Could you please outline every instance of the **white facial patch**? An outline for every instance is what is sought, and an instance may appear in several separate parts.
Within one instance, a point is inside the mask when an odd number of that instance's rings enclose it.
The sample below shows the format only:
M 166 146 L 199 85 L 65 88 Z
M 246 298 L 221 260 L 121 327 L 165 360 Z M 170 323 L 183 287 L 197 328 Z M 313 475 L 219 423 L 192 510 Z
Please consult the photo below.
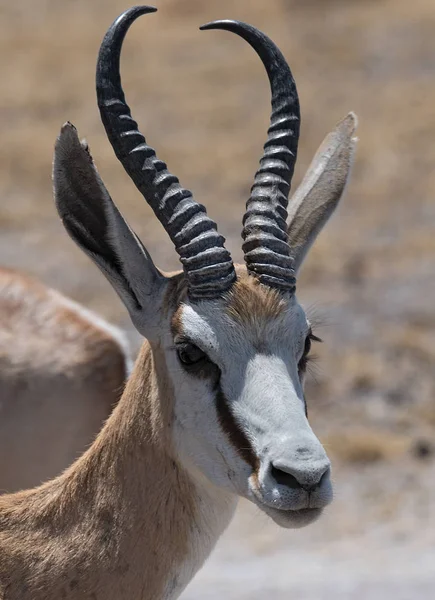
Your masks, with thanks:
M 301 380 L 298 367 L 310 326 L 302 309 L 293 297 L 287 303 L 278 296 L 275 305 L 258 302 L 258 314 L 243 314 L 244 304 L 239 302 L 236 313 L 224 300 L 211 301 L 182 305 L 179 316 L 180 337 L 198 346 L 207 356 L 199 376 L 177 362 L 173 369 L 176 397 L 177 445 L 187 461 L 219 486 L 223 485 L 252 500 L 251 473 L 257 472 L 257 492 L 266 502 L 288 509 L 300 510 L 306 503 L 306 491 L 290 492 L 273 479 L 273 463 L 278 463 L 287 473 L 294 472 L 301 481 L 314 479 L 316 472 L 329 464 L 323 449 L 307 421 Z M 208 378 L 208 368 L 214 375 Z
M 181 321 L 183 330 L 183 332 L 191 342 L 197 345 L 202 349 L 210 354 L 210 356 L 217 354 L 219 350 L 219 343 L 215 332 L 206 319 L 196 312 L 191 305 L 186 304 L 183 308 Z

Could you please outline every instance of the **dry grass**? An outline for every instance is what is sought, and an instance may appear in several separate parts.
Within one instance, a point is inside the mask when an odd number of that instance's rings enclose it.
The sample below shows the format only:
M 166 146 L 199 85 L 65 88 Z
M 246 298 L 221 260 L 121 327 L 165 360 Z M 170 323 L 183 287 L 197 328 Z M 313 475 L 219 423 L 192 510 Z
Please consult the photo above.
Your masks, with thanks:
M 271 0 L 205 1 L 195 0 L 160 0 L 158 14 L 142 18 L 128 35 L 123 62 L 123 79 L 130 104 L 150 143 L 217 219 L 236 258 L 240 258 L 240 232 L 243 209 L 264 140 L 269 114 L 268 84 L 260 62 L 247 45 L 227 32 L 198 32 L 199 24 L 215 18 L 240 18 L 261 27 L 280 45 L 291 65 L 299 87 L 303 116 L 302 136 L 296 181 L 301 177 L 323 136 L 352 108 L 360 118 L 358 151 L 351 184 L 342 208 L 315 245 L 300 281 L 300 297 L 305 303 L 323 306 L 330 326 L 319 332 L 324 339 L 316 380 L 308 388 L 310 412 L 316 426 L 329 435 L 357 422 L 361 430 L 350 440 L 337 442 L 337 456 L 350 461 L 388 458 L 396 436 L 433 435 L 435 404 L 435 313 L 434 308 L 435 204 L 435 3 L 431 0 Z M 0 4 L 0 71 L 3 83 L 0 98 L 0 249 L 3 263 L 27 269 L 126 327 L 129 321 L 113 292 L 63 232 L 52 205 L 50 175 L 53 143 L 62 122 L 70 118 L 88 140 L 109 189 L 154 256 L 166 269 L 176 265 L 174 253 L 161 229 L 114 158 L 99 121 L 94 94 L 94 66 L 98 45 L 109 22 L 127 6 L 125 0 L 24 0 Z M 391 431 L 391 439 L 377 431 Z

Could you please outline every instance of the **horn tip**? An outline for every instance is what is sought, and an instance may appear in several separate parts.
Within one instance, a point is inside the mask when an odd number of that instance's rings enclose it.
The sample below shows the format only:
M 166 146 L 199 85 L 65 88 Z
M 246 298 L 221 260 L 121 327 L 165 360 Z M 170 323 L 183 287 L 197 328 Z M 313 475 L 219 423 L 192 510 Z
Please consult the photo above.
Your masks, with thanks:
M 157 12 L 158 9 L 156 7 L 148 5 L 137 5 L 127 10 L 126 12 L 139 12 L 143 14 L 144 13 L 152 13 Z
M 142 15 L 147 14 L 153 13 L 157 11 L 156 7 L 145 5 L 137 5 L 125 10 L 116 18 L 111 27 L 106 37 L 112 29 L 117 29 L 118 27 L 121 31 L 128 29 L 133 22 Z
M 215 20 L 202 25 L 198 28 L 201 30 L 205 30 L 218 29 L 222 27 L 222 25 L 235 24 L 236 22 L 237 21 L 229 20 Z
M 214 26 L 216 22 L 214 21 L 210 21 L 212 22 L 209 22 L 200 26 L 199 29 L 200 30 L 202 31 L 212 29 Z
M 118 17 L 115 22 L 116 23 L 124 22 L 126 20 L 130 22 L 135 20 L 142 15 L 147 14 L 153 13 L 157 11 L 156 7 L 145 5 L 136 5 L 126 10 L 122 13 Z

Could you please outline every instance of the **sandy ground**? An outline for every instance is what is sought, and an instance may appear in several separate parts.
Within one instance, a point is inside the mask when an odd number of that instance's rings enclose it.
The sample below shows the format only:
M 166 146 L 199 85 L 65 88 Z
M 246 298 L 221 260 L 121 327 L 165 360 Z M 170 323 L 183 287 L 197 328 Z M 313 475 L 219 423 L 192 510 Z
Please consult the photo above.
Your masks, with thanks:
M 239 18 L 259 26 L 275 40 L 288 58 L 299 86 L 303 118 L 299 160 L 294 183 L 299 182 L 323 136 L 351 109 L 359 115 L 359 143 L 351 181 L 343 205 L 314 245 L 299 282 L 298 295 L 313 317 L 316 333 L 323 338 L 307 389 L 310 418 L 333 460 L 336 482 L 336 501 L 317 524 L 299 531 L 283 531 L 245 504 L 210 560 L 184 594 L 184 600 L 374 599 L 423 600 L 435 597 L 435 274 L 435 0 L 212 0 L 160 0 L 158 14 L 136 22 L 128 37 L 123 60 L 123 82 L 135 115 L 150 142 L 217 221 L 235 258 L 240 261 L 240 233 L 243 208 L 264 141 L 269 113 L 268 83 L 257 56 L 240 40 L 224 32 L 198 33 L 197 26 L 214 18 Z M 160 226 L 118 165 L 102 131 L 95 102 L 93 77 L 96 52 L 106 27 L 128 4 L 123 0 L 23 0 L 13 3 L 0 0 L 0 138 L 0 263 L 28 271 L 127 329 L 134 344 L 139 342 L 118 299 L 87 258 L 69 241 L 59 222 L 52 203 L 50 175 L 53 144 L 61 123 L 70 118 L 87 138 L 109 190 L 158 263 L 165 268 L 177 267 L 174 253 Z
M 220 541 L 214 554 L 183 595 L 183 600 L 267 600 L 271 598 L 279 600 L 386 600 L 430 600 L 434 598 L 435 582 L 435 503 L 433 495 L 433 480 L 435 473 L 433 465 L 414 466 L 406 463 L 396 467 L 394 478 L 386 479 L 385 467 L 339 471 L 335 479 L 337 496 L 333 504 L 317 523 L 305 529 L 291 531 L 279 529 L 254 508 L 243 502 L 234 522 Z

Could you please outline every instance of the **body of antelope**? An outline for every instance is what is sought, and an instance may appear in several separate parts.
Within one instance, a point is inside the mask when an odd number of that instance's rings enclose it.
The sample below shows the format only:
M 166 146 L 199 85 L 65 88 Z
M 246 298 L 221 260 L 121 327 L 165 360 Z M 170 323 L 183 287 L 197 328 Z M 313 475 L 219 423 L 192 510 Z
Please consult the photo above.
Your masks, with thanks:
M 342 196 L 354 147 L 355 118 L 350 114 L 326 139 L 292 200 L 286 225 L 288 196 L 296 157 L 299 128 L 299 108 L 296 87 L 288 65 L 277 47 L 257 29 L 237 21 L 217 21 L 205 27 L 232 30 L 247 40 L 259 54 L 268 73 L 272 92 L 272 114 L 269 135 L 247 206 L 243 229 L 245 266 L 234 265 L 214 222 L 170 173 L 140 133 L 124 99 L 119 74 L 120 49 L 128 27 L 141 14 L 154 11 L 149 7 L 134 7 L 116 19 L 103 40 L 97 64 L 97 95 L 103 122 L 117 156 L 171 237 L 184 269 L 170 276 L 160 271 L 116 207 L 97 172 L 86 144 L 81 143 L 73 126 L 66 123 L 56 144 L 53 173 L 56 205 L 68 233 L 102 270 L 124 303 L 137 330 L 146 338 L 121 400 L 91 448 L 61 476 L 35 489 L 0 498 L 0 599 L 5 600 L 83 600 L 167 600 L 177 598 L 204 561 L 233 516 L 238 496 L 247 498 L 283 527 L 299 527 L 315 521 L 332 499 L 329 459 L 309 425 L 303 389 L 305 367 L 314 333 L 295 295 L 296 276 L 305 254 Z
M 122 333 L 95 314 L 31 277 L 11 269 L 0 268 L 0 493 L 11 492 L 35 486 L 58 475 L 76 459 L 90 445 L 120 397 L 130 368 L 128 345 Z

